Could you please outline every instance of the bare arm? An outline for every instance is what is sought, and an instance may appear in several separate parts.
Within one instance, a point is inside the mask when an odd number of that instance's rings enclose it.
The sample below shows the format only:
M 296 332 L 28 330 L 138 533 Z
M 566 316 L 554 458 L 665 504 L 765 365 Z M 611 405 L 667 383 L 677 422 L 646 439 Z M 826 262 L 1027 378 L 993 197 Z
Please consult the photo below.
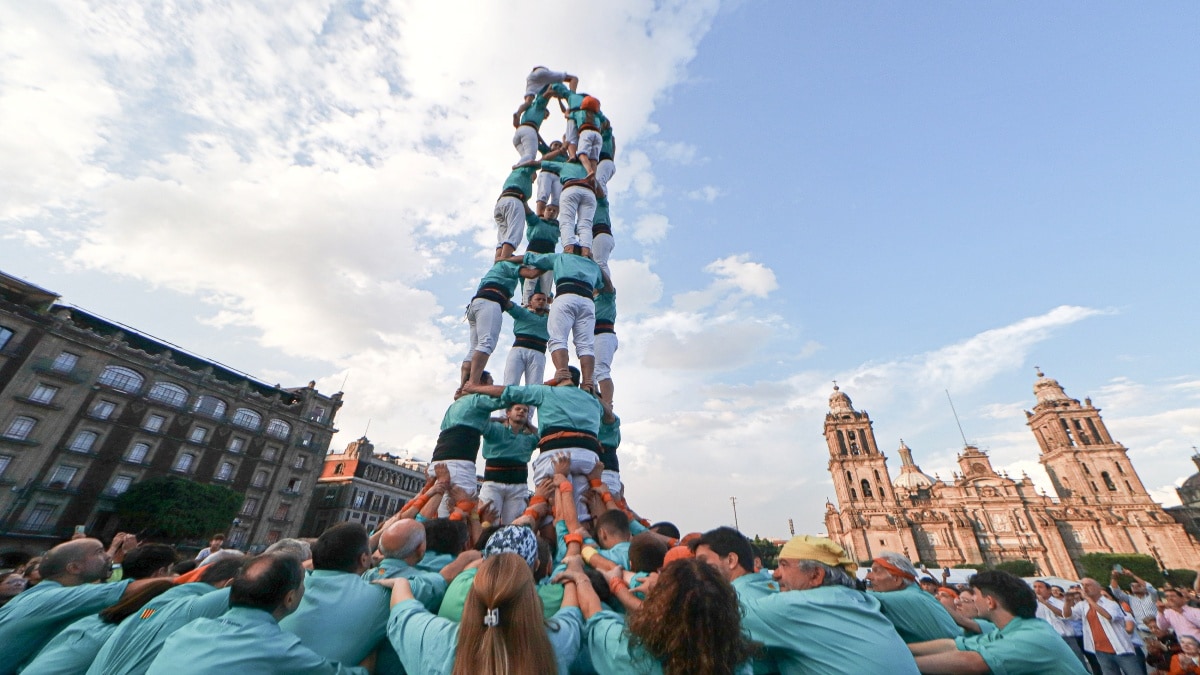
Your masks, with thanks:
M 986 674 L 991 672 L 990 668 L 979 653 L 971 651 L 956 651 L 950 652 L 944 652 L 916 658 L 920 672 L 929 675 L 939 675 Z
M 497 385 L 468 384 L 464 389 L 464 393 L 482 394 L 498 398 L 503 395 L 505 387 Z
M 907 645 L 915 657 L 923 656 L 954 651 L 958 651 L 954 639 L 938 639 L 936 640 L 912 643 Z
M 470 565 L 476 561 L 481 560 L 481 556 L 480 552 L 472 549 L 461 553 L 449 564 L 442 569 L 440 573 L 443 578 L 449 583 Z

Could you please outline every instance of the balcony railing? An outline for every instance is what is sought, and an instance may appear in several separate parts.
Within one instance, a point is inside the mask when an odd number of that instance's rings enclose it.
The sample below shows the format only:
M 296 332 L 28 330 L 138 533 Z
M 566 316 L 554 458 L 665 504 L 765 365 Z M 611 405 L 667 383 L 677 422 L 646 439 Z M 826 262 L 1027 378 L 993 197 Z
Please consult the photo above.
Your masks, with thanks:
M 74 368 L 69 370 L 65 370 L 55 367 L 55 359 L 47 357 L 34 359 L 31 363 L 31 368 L 37 372 L 60 380 L 78 384 L 90 380 L 93 374 L 91 371 Z
M 62 410 L 63 406 L 47 401 L 42 401 L 23 396 L 13 396 L 14 400 L 29 405 L 51 410 Z

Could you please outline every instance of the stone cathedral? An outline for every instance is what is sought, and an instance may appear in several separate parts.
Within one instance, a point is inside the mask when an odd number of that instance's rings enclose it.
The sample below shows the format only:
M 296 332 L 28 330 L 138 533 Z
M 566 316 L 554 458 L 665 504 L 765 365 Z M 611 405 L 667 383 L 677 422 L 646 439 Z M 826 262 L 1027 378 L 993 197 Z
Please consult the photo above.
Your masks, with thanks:
M 900 552 L 931 567 L 1023 559 L 1035 562 L 1039 574 L 1077 578 L 1076 560 L 1085 553 L 1141 553 L 1153 556 L 1163 568 L 1192 568 L 1200 558 L 1200 548 L 1148 494 L 1127 455 L 1127 448 L 1113 440 L 1092 400 L 1071 400 L 1057 381 L 1039 372 L 1034 387 L 1036 406 L 1025 415 L 1040 448 L 1040 460 L 1048 474 L 1058 498 L 1038 493 L 1028 475 L 1016 480 L 994 470 L 986 453 L 968 444 L 958 456 L 958 469 L 949 483 L 923 473 L 902 440 L 899 447 L 900 473 L 894 478 L 889 474 L 886 456 L 879 450 L 868 413 L 854 409 L 849 397 L 835 385 L 824 427 L 838 506 L 828 503 L 825 519 L 829 536 L 843 545 L 858 560 L 868 560 L 884 550 Z

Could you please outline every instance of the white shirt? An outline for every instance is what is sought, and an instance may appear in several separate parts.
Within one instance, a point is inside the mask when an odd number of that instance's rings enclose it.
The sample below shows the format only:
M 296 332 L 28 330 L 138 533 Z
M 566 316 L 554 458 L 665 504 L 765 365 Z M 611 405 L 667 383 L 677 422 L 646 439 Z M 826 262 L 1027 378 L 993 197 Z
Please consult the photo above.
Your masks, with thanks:
M 1036 612 L 1036 617 L 1045 621 L 1050 624 L 1059 635 L 1065 637 L 1072 637 L 1076 634 L 1063 618 L 1050 611 L 1039 599 Z M 1051 597 L 1045 601 L 1056 609 L 1062 611 L 1064 604 L 1063 600 Z
M 1097 613 L 1099 623 L 1117 654 L 1125 654 L 1134 653 L 1131 637 L 1125 630 L 1126 615 L 1117 603 L 1102 596 L 1096 603 L 1111 616 L 1111 620 L 1105 620 L 1103 616 Z M 1091 625 L 1087 618 L 1087 614 L 1091 609 L 1091 605 L 1085 600 L 1074 605 L 1072 612 L 1073 616 L 1083 621 L 1084 650 L 1095 654 L 1095 645 Z

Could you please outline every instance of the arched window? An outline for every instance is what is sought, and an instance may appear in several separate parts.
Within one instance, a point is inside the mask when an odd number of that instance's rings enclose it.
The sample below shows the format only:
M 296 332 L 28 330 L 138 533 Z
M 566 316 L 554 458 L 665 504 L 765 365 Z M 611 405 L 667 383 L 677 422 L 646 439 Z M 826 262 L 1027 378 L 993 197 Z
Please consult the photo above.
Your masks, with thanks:
M 1109 491 L 1115 492 L 1117 488 L 1109 473 L 1106 471 L 1101 473 L 1101 477 Z
M 80 431 L 75 436 L 69 446 L 72 451 L 85 453 L 90 452 L 99 436 L 96 432 L 90 431 Z
M 172 407 L 180 407 L 185 404 L 189 396 L 188 390 L 174 384 L 160 381 L 154 384 L 148 394 L 148 398 Z
M 276 419 L 271 419 L 267 427 L 266 432 L 269 435 L 278 438 L 287 438 L 291 429 L 290 424 L 282 420 Z
M 1117 467 L 1119 473 L 1123 475 L 1126 473 L 1121 465 L 1122 464 L 1116 463 L 1116 469 Z
M 226 403 L 222 400 L 212 396 L 206 395 L 201 395 L 196 401 L 192 408 L 194 412 L 211 418 L 218 419 L 224 415 L 226 408 Z
M 856 501 L 858 497 L 857 498 L 857 493 L 854 488 L 850 488 L 850 496 L 852 501 Z
M 864 499 L 868 499 L 874 497 L 869 483 L 866 479 L 861 479 L 861 486 L 862 492 Z
M 880 475 L 878 470 L 874 470 L 874 476 L 878 484 L 881 480 Z
M 187 453 L 179 454 L 174 470 L 180 473 L 191 473 L 197 457 L 195 454 Z
M 1081 464 L 1081 466 L 1083 470 L 1086 475 L 1091 475 L 1089 469 L 1086 464 Z
M 336 463 L 334 471 L 334 475 L 344 475 L 345 464 L 343 463 Z
M 138 442 L 129 451 L 125 459 L 132 463 L 143 463 L 150 450 L 150 444 Z
M 144 382 L 143 376 L 131 369 L 120 366 L 107 366 L 102 373 L 97 383 L 125 393 L 135 393 L 140 390 Z
M 268 479 L 268 475 L 265 471 L 260 471 L 255 474 L 252 483 L 253 487 L 264 487 L 266 484 Z
M 886 495 L 884 489 L 881 484 L 878 484 L 877 487 L 879 495 L 879 499 L 882 500 L 886 498 Z
M 234 469 L 234 465 L 230 462 L 221 462 L 217 473 L 214 479 L 225 481 L 231 479 Z
M 232 420 L 232 424 L 251 430 L 256 430 L 261 426 L 262 418 L 260 414 L 252 410 L 244 408 L 238 408 L 235 412 Z

